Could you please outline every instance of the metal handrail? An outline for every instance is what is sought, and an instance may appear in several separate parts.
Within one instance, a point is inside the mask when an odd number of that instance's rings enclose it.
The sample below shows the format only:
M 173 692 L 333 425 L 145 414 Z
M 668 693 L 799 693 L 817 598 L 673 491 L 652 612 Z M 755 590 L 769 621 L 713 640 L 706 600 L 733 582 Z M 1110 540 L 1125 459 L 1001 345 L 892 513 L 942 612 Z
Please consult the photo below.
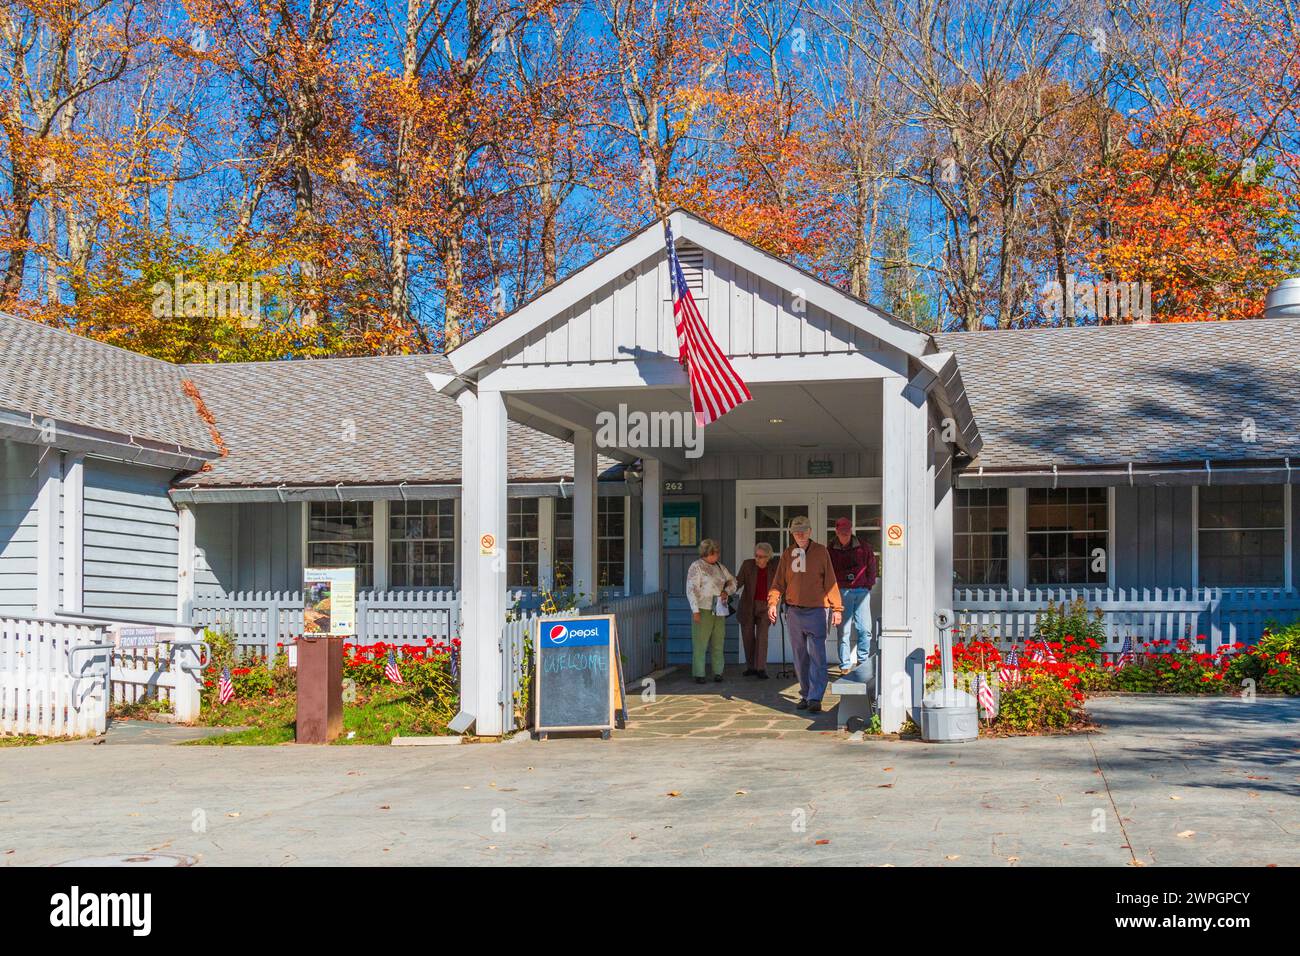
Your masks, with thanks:
M 201 675 L 203 669 L 211 660 L 212 654 L 208 642 L 203 640 L 191 640 L 189 641 L 175 641 L 165 642 L 173 649 L 180 647 L 201 647 L 202 651 L 197 668 L 191 668 L 182 663 L 179 668 L 183 672 L 197 675 Z M 168 657 L 174 657 L 174 653 Z
M 107 679 L 111 673 L 111 661 L 112 653 L 115 649 L 115 644 L 111 643 L 83 644 L 72 647 L 67 650 L 69 676 L 74 677 L 71 691 L 74 702 L 74 708 L 79 711 L 82 700 L 93 690 L 93 684 L 85 693 L 77 694 L 78 688 L 82 680 L 92 680 Z M 108 666 L 102 673 L 80 674 L 73 670 L 74 656 L 78 653 L 84 651 L 94 651 L 99 652 L 107 650 Z

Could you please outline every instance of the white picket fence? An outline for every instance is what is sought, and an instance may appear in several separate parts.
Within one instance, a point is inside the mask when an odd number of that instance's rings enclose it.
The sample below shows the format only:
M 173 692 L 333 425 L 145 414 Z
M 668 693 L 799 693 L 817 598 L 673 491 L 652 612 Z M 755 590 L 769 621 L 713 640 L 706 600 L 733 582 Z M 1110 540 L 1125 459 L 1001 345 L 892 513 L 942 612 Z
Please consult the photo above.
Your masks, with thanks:
M 279 592 L 234 592 L 221 596 L 196 597 L 191 622 L 197 631 L 207 628 L 230 635 L 240 655 L 265 656 L 270 663 L 278 644 L 288 644 L 303 631 L 303 594 L 296 591 Z M 428 638 L 447 640 L 459 634 L 460 592 L 446 589 L 404 589 L 384 592 L 362 591 L 357 594 L 357 643 L 384 641 L 399 644 L 421 644 Z M 510 589 L 506 596 L 506 607 L 525 613 L 536 609 L 542 601 L 537 589 Z M 621 600 L 612 595 L 603 600 Z
M 237 592 L 218 597 L 196 598 L 191 620 L 196 629 L 209 628 L 232 636 L 240 655 L 251 654 L 273 658 L 277 645 L 289 643 L 302 633 L 304 602 L 302 592 Z M 356 604 L 357 642 L 423 643 L 425 639 L 446 640 L 456 635 L 459 618 L 459 592 L 438 589 L 381 592 L 363 591 L 358 594 Z
M 1226 643 L 1254 643 L 1262 635 L 1266 622 L 1272 619 L 1284 624 L 1300 619 L 1300 592 L 1277 589 L 1221 589 L 997 588 L 993 589 L 954 589 L 954 633 L 970 639 L 988 639 L 1005 645 L 1034 638 L 1037 618 L 1051 604 L 1062 605 L 1082 598 L 1089 612 L 1100 611 L 1107 640 L 1104 651 L 1118 654 L 1125 636 L 1136 642 L 1204 638 L 1205 649 L 1213 651 Z
M 625 679 L 630 682 L 665 666 L 667 650 L 667 634 L 666 621 L 667 593 L 661 591 L 648 594 L 630 596 L 601 601 L 582 610 L 582 614 L 614 614 L 616 618 L 622 667 Z
M 101 734 L 106 729 L 107 705 L 104 682 L 108 658 L 101 626 L 32 619 L 0 618 L 0 733 L 59 737 Z

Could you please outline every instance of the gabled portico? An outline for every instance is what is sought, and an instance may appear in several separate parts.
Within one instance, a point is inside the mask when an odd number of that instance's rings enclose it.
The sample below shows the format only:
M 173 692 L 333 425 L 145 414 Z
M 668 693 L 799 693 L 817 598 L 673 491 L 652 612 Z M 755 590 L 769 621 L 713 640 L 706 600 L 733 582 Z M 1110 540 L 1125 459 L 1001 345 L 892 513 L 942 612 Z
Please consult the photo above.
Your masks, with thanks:
M 882 550 L 880 673 L 882 727 L 893 732 L 920 703 L 925 650 L 933 643 L 933 611 L 951 600 L 951 462 L 956 453 L 974 455 L 980 442 L 952 355 L 941 352 L 930 337 L 688 213 L 671 213 L 672 229 L 701 313 L 754 399 L 704 429 L 701 457 L 693 445 L 638 441 L 633 431 L 602 429 L 612 416 L 689 416 L 689 387 L 677 353 L 661 221 L 654 223 L 450 353 L 455 376 L 430 376 L 435 387 L 456 397 L 462 411 L 463 709 L 475 716 L 479 735 L 503 733 L 506 678 L 500 645 L 506 590 L 505 560 L 499 543 L 506 540 L 506 420 L 514 420 L 572 442 L 574 450 L 574 585 L 581 594 L 596 592 L 596 455 L 642 463 L 641 590 L 653 591 L 665 584 L 659 530 L 662 480 L 714 471 L 738 477 L 746 461 L 816 452 L 854 456 L 864 477 L 879 478 L 882 525 L 902 529 Z

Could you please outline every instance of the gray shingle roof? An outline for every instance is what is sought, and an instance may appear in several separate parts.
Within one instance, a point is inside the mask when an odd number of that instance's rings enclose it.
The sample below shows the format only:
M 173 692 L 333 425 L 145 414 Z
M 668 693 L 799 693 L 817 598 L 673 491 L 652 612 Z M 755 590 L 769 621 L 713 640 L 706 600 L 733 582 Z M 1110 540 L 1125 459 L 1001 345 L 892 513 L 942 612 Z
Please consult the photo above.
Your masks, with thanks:
M 427 372 L 451 373 L 451 366 L 442 355 L 415 355 L 186 366 L 230 451 L 228 456 L 212 463 L 212 469 L 186 478 L 184 486 L 251 486 L 349 484 L 454 483 L 460 482 L 461 412 L 455 401 L 436 392 L 425 376 Z M 572 445 L 513 422 L 508 425 L 508 472 L 510 481 L 549 481 L 573 477 Z
M 83 337 L 59 329 L 0 313 L 0 408 L 139 438 L 179 445 L 187 449 L 210 453 L 216 450 L 214 438 L 183 389 L 186 372 L 178 366 Z
M 1300 464 L 1300 318 L 1216 322 L 969 332 L 938 336 L 941 347 L 955 352 L 984 444 L 976 464 L 989 468 L 1148 464 L 1279 460 L 1289 456 Z M 1244 440 L 1253 421 L 1255 441 Z

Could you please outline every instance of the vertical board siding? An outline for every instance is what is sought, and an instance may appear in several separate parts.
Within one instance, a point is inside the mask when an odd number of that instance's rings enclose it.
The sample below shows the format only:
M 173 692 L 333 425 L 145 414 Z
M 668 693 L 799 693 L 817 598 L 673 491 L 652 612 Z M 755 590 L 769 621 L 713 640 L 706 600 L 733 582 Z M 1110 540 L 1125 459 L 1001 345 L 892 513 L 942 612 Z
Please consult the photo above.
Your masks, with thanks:
M 662 558 L 661 571 L 661 584 L 668 594 L 668 664 L 689 664 L 691 660 L 691 614 L 685 591 L 687 568 L 699 557 L 694 549 L 683 551 L 665 551 Z M 735 483 L 729 480 L 711 479 L 684 482 L 683 494 L 703 496 L 703 526 L 701 536 L 717 540 L 722 550 L 722 562 L 735 575 L 740 562 L 734 552 L 736 512 Z M 725 640 L 725 658 L 728 664 L 739 661 L 739 622 L 734 616 L 727 621 Z
M 233 577 L 233 552 L 238 506 L 232 503 L 191 505 L 195 519 L 195 598 L 218 597 L 236 589 Z
M 1128 588 L 1192 587 L 1192 546 L 1193 540 L 1192 489 L 1188 487 L 1117 487 L 1115 498 L 1116 518 L 1112 560 L 1116 561 L 1115 578 L 1117 587 Z
M 36 584 L 37 498 L 38 484 L 37 475 L 38 449 L 34 446 L 5 440 L 0 442 L 0 615 L 29 615 L 35 612 Z
M 87 458 L 85 465 L 84 613 L 112 618 L 172 621 L 176 619 L 177 593 L 178 518 L 168 495 L 170 472 Z
M 503 365 L 561 364 L 633 360 L 638 354 L 659 353 L 675 357 L 677 347 L 665 253 L 657 252 L 628 273 L 617 277 L 508 348 Z M 695 294 L 699 310 L 720 347 L 727 355 L 826 354 L 878 350 L 881 342 L 838 317 L 806 301 L 807 287 L 784 288 L 767 278 L 752 273 L 705 250 L 703 288 Z M 808 287 L 817 280 L 807 277 Z

